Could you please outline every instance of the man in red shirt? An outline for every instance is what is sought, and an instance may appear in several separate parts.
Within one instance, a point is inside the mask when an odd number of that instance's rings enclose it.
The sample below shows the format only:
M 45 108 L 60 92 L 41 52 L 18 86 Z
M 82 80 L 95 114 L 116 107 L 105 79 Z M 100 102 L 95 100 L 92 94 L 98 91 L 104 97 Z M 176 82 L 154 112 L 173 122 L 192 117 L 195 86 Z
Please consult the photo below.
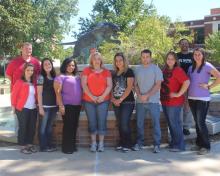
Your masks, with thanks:
M 32 56 L 32 44 L 27 42 L 26 42 L 22 44 L 21 51 L 21 55 L 14 58 L 8 65 L 6 70 L 6 74 L 9 79 L 10 79 L 11 83 L 11 91 L 13 87 L 13 86 L 17 80 L 21 78 L 23 70 L 23 68 L 24 64 L 28 62 L 33 64 L 34 66 L 34 68 L 35 82 L 37 77 L 40 73 L 40 63 L 38 59 Z

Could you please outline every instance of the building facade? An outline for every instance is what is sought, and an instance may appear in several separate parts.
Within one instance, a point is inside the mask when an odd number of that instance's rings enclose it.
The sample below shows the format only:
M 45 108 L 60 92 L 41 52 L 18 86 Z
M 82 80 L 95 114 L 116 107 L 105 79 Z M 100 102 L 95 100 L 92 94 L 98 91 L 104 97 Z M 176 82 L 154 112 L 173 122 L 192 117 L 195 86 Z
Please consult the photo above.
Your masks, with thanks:
M 208 35 L 218 31 L 220 31 L 220 8 L 215 8 L 210 10 L 210 15 L 204 16 L 204 19 L 190 21 L 186 21 L 184 22 L 186 26 L 188 26 L 192 33 L 194 33 L 194 44 L 204 44 L 205 39 Z

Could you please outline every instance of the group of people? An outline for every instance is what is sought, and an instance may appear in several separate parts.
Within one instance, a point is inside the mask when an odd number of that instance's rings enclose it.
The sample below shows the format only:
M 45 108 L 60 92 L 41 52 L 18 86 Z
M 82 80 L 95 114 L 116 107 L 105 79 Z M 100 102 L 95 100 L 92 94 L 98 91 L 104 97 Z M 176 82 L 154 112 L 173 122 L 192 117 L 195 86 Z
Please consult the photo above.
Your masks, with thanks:
M 165 65 L 162 70 L 152 62 L 152 54 L 150 50 L 146 49 L 141 52 L 141 64 L 131 69 L 126 58 L 123 53 L 116 53 L 113 60 L 113 70 L 111 73 L 104 65 L 102 56 L 98 51 L 91 52 L 89 60 L 89 66 L 85 67 L 80 75 L 79 74 L 76 61 L 72 58 L 68 58 L 63 61 L 60 68 L 60 74 L 56 75 L 52 60 L 48 58 L 43 59 L 40 64 L 38 60 L 32 56 L 32 45 L 29 43 L 24 43 L 22 47 L 22 55 L 12 60 L 7 67 L 6 73 L 11 81 L 11 103 L 18 120 L 19 127 L 18 134 L 18 142 L 21 146 L 21 152 L 27 154 L 38 152 L 33 143 L 37 119 L 39 115 L 39 127 L 38 131 L 40 151 L 46 152 L 56 151 L 56 147 L 53 142 L 52 133 L 52 125 L 58 111 L 61 113 L 63 121 L 62 146 L 62 153 L 71 154 L 77 151 L 76 142 L 76 136 L 81 107 L 83 104 L 88 120 L 88 129 L 91 136 L 90 152 L 104 152 L 104 140 L 107 130 L 107 120 L 109 104 L 112 103 L 117 121 L 120 139 L 116 150 L 124 152 L 141 150 L 144 145 L 144 120 L 148 111 L 152 119 L 154 144 L 153 153 L 160 153 L 161 132 L 160 125 L 160 104 L 162 104 L 162 109 L 167 120 L 171 138 L 169 146 L 171 152 L 185 151 L 184 134 L 189 133 L 188 129 L 184 125 L 184 115 L 182 120 L 181 115 L 183 108 L 189 115 L 190 107 L 195 123 L 197 136 L 196 143 L 192 150 L 198 150 L 198 154 L 207 154 L 210 150 L 210 144 L 208 132 L 205 121 L 209 105 L 210 98 L 210 94 L 209 90 L 220 83 L 220 74 L 213 65 L 205 61 L 205 51 L 201 48 L 195 49 L 191 55 L 193 57 L 185 60 L 172 51 L 167 54 L 165 60 Z M 135 145 L 132 144 L 130 122 L 134 108 L 136 108 L 136 119 L 137 133 Z M 180 43 L 183 52 L 189 43 L 187 39 L 182 39 Z M 216 78 L 213 82 L 209 82 L 211 75 Z M 181 55 L 188 55 L 188 52 Z M 182 67 L 182 69 L 179 64 L 179 60 Z

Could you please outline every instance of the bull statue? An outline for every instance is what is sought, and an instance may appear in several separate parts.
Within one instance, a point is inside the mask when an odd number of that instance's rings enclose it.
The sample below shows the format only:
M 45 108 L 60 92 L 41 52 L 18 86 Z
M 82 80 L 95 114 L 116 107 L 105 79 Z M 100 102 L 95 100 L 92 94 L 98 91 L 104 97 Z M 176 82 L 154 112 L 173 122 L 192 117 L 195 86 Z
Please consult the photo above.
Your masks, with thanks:
M 117 37 L 117 32 L 119 31 L 119 27 L 116 25 L 112 23 L 106 22 L 102 22 L 100 23 L 99 23 L 90 31 L 81 36 L 77 41 L 68 43 L 63 43 L 63 45 L 72 44 L 74 44 L 75 45 L 73 54 L 73 58 L 82 58 L 84 63 L 88 63 L 88 60 L 91 48 L 98 48 L 100 44 L 104 41 L 111 42 L 120 43 L 119 40 L 114 39 Z

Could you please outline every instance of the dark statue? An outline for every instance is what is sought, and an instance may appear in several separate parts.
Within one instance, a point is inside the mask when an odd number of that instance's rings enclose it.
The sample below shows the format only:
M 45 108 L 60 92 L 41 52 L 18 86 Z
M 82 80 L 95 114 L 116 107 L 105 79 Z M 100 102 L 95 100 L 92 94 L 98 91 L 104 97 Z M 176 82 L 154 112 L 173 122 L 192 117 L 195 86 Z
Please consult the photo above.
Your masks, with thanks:
M 93 30 L 90 31 L 81 36 L 77 41 L 69 43 L 63 43 L 63 45 L 68 44 L 75 44 L 73 56 L 75 58 L 83 59 L 84 64 L 85 63 L 88 63 L 89 54 L 90 48 L 98 48 L 100 44 L 104 41 L 119 43 L 120 43 L 120 41 L 115 39 L 117 36 L 117 32 L 119 31 L 119 27 L 112 23 L 106 22 L 101 22 L 103 23 L 98 23 Z

